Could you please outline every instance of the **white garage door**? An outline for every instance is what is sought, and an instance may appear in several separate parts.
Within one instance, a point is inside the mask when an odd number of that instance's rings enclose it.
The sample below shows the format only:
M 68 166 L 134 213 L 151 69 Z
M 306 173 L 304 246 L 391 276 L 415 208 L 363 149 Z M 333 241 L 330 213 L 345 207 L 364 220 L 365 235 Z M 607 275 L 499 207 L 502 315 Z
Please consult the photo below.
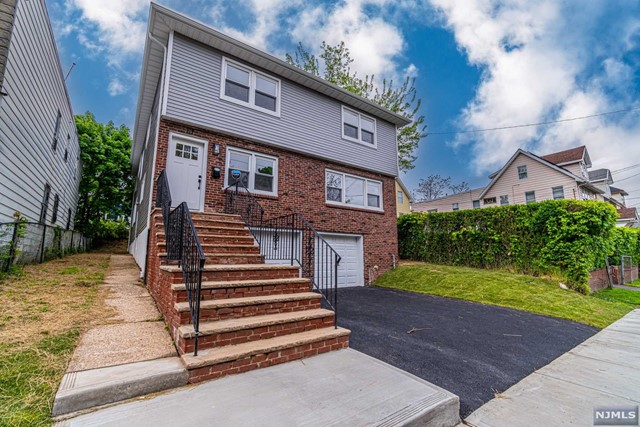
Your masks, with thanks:
M 362 236 L 339 235 L 322 233 L 322 236 L 341 257 L 338 267 L 338 287 L 364 286 L 364 268 L 363 257 Z

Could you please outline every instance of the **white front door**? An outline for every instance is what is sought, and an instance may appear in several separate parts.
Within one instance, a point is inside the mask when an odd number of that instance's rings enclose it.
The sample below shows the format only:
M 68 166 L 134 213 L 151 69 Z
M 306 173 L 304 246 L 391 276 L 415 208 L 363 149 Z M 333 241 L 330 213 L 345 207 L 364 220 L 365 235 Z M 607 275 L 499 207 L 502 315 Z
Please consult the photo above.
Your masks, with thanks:
M 364 286 L 364 270 L 363 253 L 362 236 L 356 235 L 345 235 L 326 233 L 321 233 L 322 236 L 333 249 L 340 255 L 341 259 L 338 268 L 338 287 Z
M 172 207 L 177 206 L 183 202 L 187 202 L 190 210 L 198 210 L 202 211 L 204 208 L 204 200 L 206 176 L 205 170 L 206 160 L 206 142 L 192 138 L 176 135 L 171 135 L 170 139 L 166 170 L 172 199 Z

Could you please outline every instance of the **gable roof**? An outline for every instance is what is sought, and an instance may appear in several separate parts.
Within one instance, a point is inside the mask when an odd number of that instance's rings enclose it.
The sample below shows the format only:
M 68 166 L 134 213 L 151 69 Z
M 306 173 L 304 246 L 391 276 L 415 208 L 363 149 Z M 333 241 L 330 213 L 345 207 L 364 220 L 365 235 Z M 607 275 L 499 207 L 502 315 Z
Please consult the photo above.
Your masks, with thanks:
M 398 184 L 406 195 L 410 203 L 413 203 L 413 198 L 411 192 L 407 189 L 402 180 L 398 177 L 397 176 L 396 180 Z
M 590 171 L 588 172 L 589 180 L 593 182 L 596 181 L 603 181 L 605 180 L 610 184 L 614 183 L 609 169 L 598 169 L 596 170 Z
M 228 36 L 198 21 L 153 2 L 150 7 L 147 35 L 140 79 L 139 91 L 133 139 L 133 146 L 131 158 L 133 166 L 137 165 L 144 145 L 145 136 L 154 102 L 154 98 L 163 73 L 163 65 L 166 60 L 165 51 L 170 34 L 174 31 L 208 46 L 257 66 L 276 75 L 334 99 L 340 102 L 398 126 L 404 126 L 412 122 L 403 115 L 391 111 L 365 98 L 361 97 L 311 74 L 280 59 Z
M 611 186 L 610 188 L 611 194 L 619 194 L 624 196 L 628 196 L 629 195 L 625 190 L 615 187 Z
M 542 156 L 540 157 L 543 159 L 559 166 L 575 163 L 584 160 L 588 168 L 592 166 L 590 158 L 587 150 L 585 146 L 581 146 L 566 150 Z
M 543 157 L 540 157 L 522 149 L 518 149 L 505 165 L 496 173 L 492 174 L 493 177 L 478 198 L 483 198 L 492 186 L 497 182 L 507 169 L 515 160 L 520 155 L 524 155 L 542 164 L 575 180 L 580 183 L 583 183 L 585 187 L 599 194 L 603 194 L 603 191 L 589 184 L 589 182 L 583 178 L 577 176 L 565 169 L 547 160 Z

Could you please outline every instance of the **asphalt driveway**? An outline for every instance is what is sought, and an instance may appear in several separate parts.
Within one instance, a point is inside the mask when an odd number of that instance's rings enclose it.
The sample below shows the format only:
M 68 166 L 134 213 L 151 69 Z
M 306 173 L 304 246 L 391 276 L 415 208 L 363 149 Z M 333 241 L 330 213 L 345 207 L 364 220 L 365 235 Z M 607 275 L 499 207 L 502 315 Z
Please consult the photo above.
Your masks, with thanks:
M 596 333 L 599 329 L 574 322 L 488 305 L 403 291 L 372 287 L 343 288 L 339 292 L 339 325 L 351 329 L 350 347 L 402 369 L 454 393 L 460 397 L 462 419 L 493 398 L 495 393 L 503 391 Z

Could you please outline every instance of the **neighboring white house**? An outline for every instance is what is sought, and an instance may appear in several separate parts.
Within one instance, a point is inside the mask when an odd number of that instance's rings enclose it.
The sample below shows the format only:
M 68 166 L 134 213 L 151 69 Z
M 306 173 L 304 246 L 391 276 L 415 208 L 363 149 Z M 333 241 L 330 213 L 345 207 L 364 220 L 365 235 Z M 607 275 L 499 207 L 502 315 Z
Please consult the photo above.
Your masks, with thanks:
M 2 94 L 0 101 L 0 223 L 12 221 L 14 212 L 19 212 L 30 221 L 71 228 L 77 205 L 80 174 L 80 152 L 74 118 L 49 18 L 44 0 L 17 1 L 15 8 L 3 5 L 0 15 L 3 44 L 9 40 L 5 63 L 4 49 L 0 49 L 0 60 L 3 66 Z
M 584 145 L 552 154 L 541 156 L 519 149 L 502 168 L 489 176 L 490 180 L 488 186 L 457 194 L 412 204 L 413 210 L 424 212 L 444 212 L 516 204 L 524 204 L 546 200 L 560 199 L 597 200 L 610 202 L 625 216 L 631 216 L 631 210 L 636 208 L 626 208 L 624 202 L 625 191 L 610 186 L 614 182 L 611 173 L 608 169 L 588 170 L 592 165 L 589 153 Z M 618 224 L 627 225 L 629 220 L 621 218 Z

